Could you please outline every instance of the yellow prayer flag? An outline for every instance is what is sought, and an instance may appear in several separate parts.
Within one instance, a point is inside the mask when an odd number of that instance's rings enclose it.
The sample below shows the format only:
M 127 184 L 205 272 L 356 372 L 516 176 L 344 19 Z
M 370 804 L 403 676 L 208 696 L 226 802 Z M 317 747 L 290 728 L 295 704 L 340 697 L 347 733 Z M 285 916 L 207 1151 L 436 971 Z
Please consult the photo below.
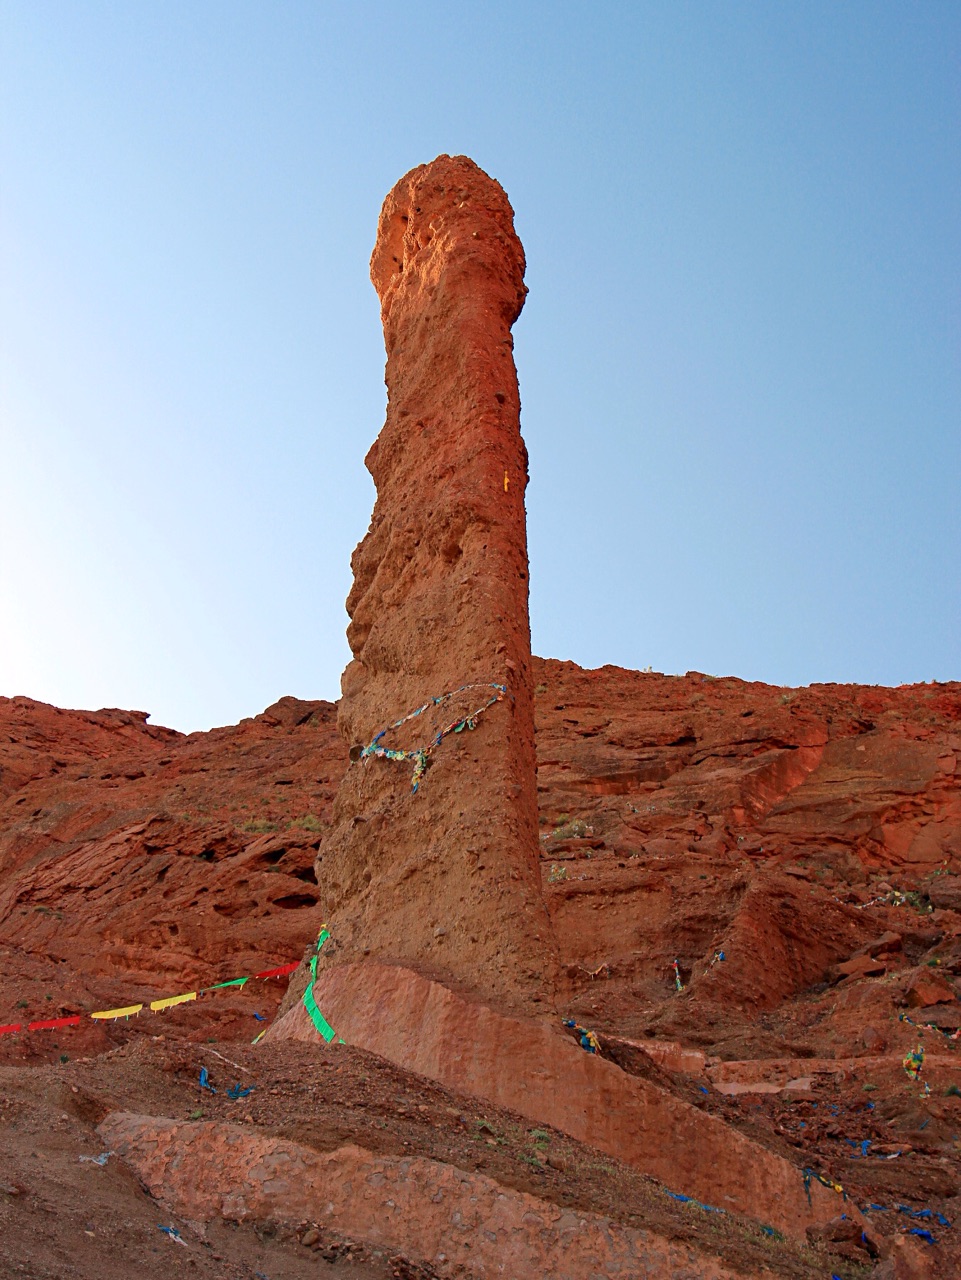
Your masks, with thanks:
M 94 1019 L 114 1019 L 122 1017 L 128 1017 L 141 1011 L 144 1004 L 136 1004 L 131 1006 L 105 1011 L 92 1012 L 90 1016 Z
M 171 997 L 156 1000 L 151 1002 L 149 1007 L 153 1011 L 159 1011 L 173 1006 L 192 1001 L 197 1000 L 198 992 L 192 992 Z

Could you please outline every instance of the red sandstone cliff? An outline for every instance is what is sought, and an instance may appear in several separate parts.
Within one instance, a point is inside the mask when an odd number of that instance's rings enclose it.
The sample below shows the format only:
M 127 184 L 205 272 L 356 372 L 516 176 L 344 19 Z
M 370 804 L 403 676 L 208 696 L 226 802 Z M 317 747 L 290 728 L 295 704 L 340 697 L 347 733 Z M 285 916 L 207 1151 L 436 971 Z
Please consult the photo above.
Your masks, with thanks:
M 787 1043 L 777 1028 L 761 1032 L 755 1014 L 765 1009 L 784 1013 L 788 1041 L 796 1035 L 789 1011 L 834 974 L 834 967 L 892 926 L 903 936 L 902 948 L 885 953 L 884 968 L 896 975 L 934 951 L 948 973 L 961 961 L 961 791 L 961 685 L 947 684 L 890 689 L 829 685 L 793 690 L 697 675 L 669 677 L 535 659 L 542 884 L 566 975 L 560 1005 L 626 1034 L 663 1027 L 713 1048 L 730 1043 L 747 1055 Z M 157 991 L 295 957 L 314 937 L 324 914 L 313 864 L 347 760 L 331 704 L 287 700 L 236 727 L 185 736 L 153 727 L 133 712 L 65 712 L 20 697 L 0 700 L 0 943 L 97 977 L 147 983 Z M 808 1050 L 827 1051 L 834 1031 L 819 1023 L 803 1030 Z M 863 1026 L 848 1015 L 836 1034 L 856 1053 Z M 891 985 L 866 978 L 845 990 L 845 1007 L 856 992 L 891 991 Z M 674 998 L 671 962 L 677 957 L 688 988 L 682 1001 Z M 917 906 L 895 904 L 890 887 L 918 891 Z M 709 967 L 718 948 L 727 960 Z
M 726 1090 L 749 1090 L 723 1103 L 722 1118 L 796 1164 L 812 1164 L 848 1186 L 861 1204 L 898 1198 L 952 1217 L 957 1161 L 958 1098 L 948 1092 L 957 1049 L 935 1032 L 924 1033 L 934 1091 L 926 1102 L 908 1088 L 900 1058 L 917 1043 L 901 1014 L 954 1031 L 961 973 L 961 858 L 956 764 L 961 755 L 961 685 L 922 685 L 899 689 L 822 686 L 797 691 L 692 674 L 679 678 L 534 660 L 543 895 L 559 944 L 562 974 L 558 1006 L 600 1033 L 606 1057 L 699 1106 Z M 234 727 L 186 737 L 145 724 L 142 715 L 61 711 L 25 699 L 0 700 L 0 998 L 11 1019 L 45 1017 L 172 993 L 284 961 L 310 946 L 323 916 L 313 863 L 345 764 L 345 745 L 336 730 L 334 707 L 286 699 L 263 715 Z M 164 1015 L 167 1036 L 179 1031 L 205 1043 L 212 1034 L 251 1036 L 253 1007 L 269 1015 L 281 993 L 261 983 L 253 1003 L 238 996 L 183 1007 Z M 90 1024 L 70 1032 L 69 1054 L 96 1052 L 151 1031 L 157 1022 Z M 0 1037 L 0 1061 L 56 1058 L 48 1033 Z M 851 1101 L 836 1096 L 836 1121 L 804 1097 L 824 1098 L 817 1082 L 853 1077 Z M 852 1162 L 849 1144 L 869 1136 L 881 1150 L 910 1152 L 893 1161 Z M 815 1094 L 761 1094 L 807 1075 Z M 685 987 L 678 993 L 671 962 L 677 958 Z

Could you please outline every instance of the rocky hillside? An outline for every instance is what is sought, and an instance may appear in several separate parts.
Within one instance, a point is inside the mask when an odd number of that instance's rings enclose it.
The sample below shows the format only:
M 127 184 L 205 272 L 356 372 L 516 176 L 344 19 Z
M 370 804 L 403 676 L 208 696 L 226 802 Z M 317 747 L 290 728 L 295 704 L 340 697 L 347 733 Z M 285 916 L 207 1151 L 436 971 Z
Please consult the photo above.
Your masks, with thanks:
M 961 973 L 961 685 L 935 684 L 891 689 L 828 685 L 792 690 L 692 673 L 676 677 L 534 660 L 542 884 L 562 963 L 558 1013 L 596 1032 L 604 1054 L 843 1186 L 862 1204 L 883 1204 L 871 1222 L 949 1276 L 956 1228 L 918 1219 L 938 1240 L 892 1236 L 897 1204 L 953 1220 L 961 1129 L 958 984 Z M 0 1025 L 60 1018 L 174 994 L 301 959 L 325 918 L 323 862 L 316 863 L 338 783 L 345 769 L 404 767 L 380 760 L 349 766 L 332 704 L 288 698 L 237 726 L 186 736 L 150 725 L 142 713 L 66 711 L 17 697 L 0 703 Z M 195 1042 L 253 1036 L 279 1003 L 285 982 L 271 979 L 138 1019 L 0 1036 L 0 1063 L 38 1065 L 110 1052 L 157 1030 Z M 920 1085 L 908 1078 L 901 1059 L 921 1042 L 926 1054 Z M 866 1244 L 833 1240 L 830 1247 L 868 1264 Z M 446 766 L 440 748 L 426 785 Z

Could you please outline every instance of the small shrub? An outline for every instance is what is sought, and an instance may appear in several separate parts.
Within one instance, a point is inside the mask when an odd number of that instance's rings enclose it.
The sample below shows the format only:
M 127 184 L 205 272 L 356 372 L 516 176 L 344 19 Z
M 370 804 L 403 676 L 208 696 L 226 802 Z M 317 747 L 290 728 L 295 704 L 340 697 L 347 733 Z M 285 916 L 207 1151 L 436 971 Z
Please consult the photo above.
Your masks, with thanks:
M 294 819 L 291 825 L 296 828 L 312 832 L 319 832 L 323 830 L 323 824 L 319 818 L 313 814 L 308 814 L 300 818 Z
M 270 833 L 279 830 L 279 824 L 270 820 L 265 818 L 259 819 L 250 819 L 242 824 L 241 830 L 252 833 Z
M 582 838 L 593 834 L 593 829 L 588 824 L 581 820 L 572 820 L 568 819 L 555 828 L 552 838 L 557 839 Z
M 492 1145 L 505 1145 L 506 1140 L 502 1134 L 497 1130 L 486 1120 L 474 1121 L 474 1137 L 479 1140 L 483 1139 L 488 1135 L 485 1140 Z

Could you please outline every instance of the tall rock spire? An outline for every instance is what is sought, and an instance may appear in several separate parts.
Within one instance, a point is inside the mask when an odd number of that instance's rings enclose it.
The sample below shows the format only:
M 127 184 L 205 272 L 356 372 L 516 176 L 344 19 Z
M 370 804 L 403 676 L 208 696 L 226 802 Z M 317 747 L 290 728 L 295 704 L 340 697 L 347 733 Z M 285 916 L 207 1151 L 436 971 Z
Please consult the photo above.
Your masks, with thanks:
M 329 961 L 369 959 L 409 967 L 468 994 L 523 1009 L 549 1001 L 554 979 L 554 945 L 540 890 L 525 508 L 527 454 L 519 429 L 519 396 L 510 330 L 525 301 L 524 256 L 504 189 L 468 158 L 442 156 L 402 177 L 383 203 L 370 273 L 380 299 L 386 349 L 387 418 L 366 460 L 378 491 L 370 528 L 353 555 L 348 637 L 353 657 L 343 676 L 339 724 L 355 758 L 337 794 L 330 833 L 320 851 L 316 873 L 338 947 Z

